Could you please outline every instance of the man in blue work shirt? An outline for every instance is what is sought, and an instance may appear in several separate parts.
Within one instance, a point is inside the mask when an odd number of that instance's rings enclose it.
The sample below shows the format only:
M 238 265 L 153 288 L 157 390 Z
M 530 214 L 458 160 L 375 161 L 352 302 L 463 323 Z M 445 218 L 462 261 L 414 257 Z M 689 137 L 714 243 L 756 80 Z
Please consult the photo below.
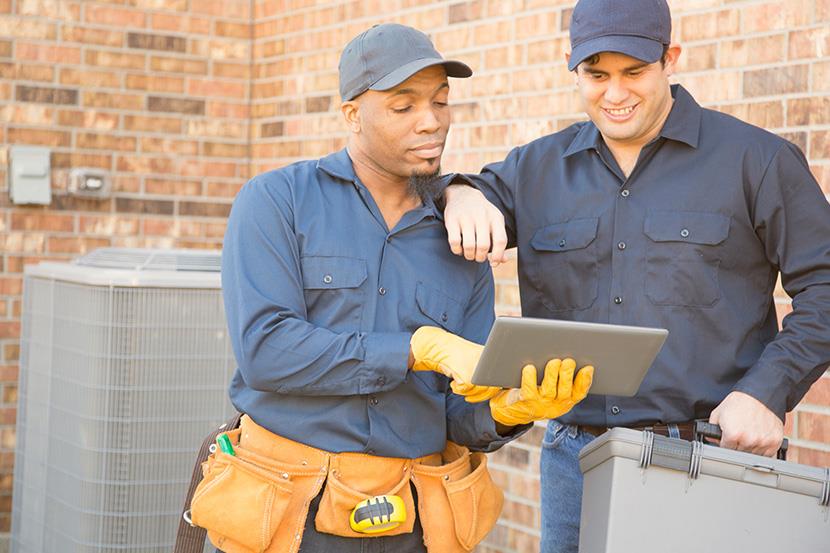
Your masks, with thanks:
M 470 180 L 498 209 L 486 205 L 480 193 L 470 186 L 450 186 L 445 216 L 453 251 L 484 261 L 493 230 L 493 260 L 501 260 L 505 244 L 519 247 L 518 266 L 522 311 L 525 316 L 669 328 L 668 339 L 635 398 L 593 396 L 548 426 L 541 454 L 542 552 L 577 552 L 582 479 L 577 462 L 578 450 L 610 426 L 645 427 L 689 438 L 691 420 L 705 418 L 722 426 L 721 446 L 772 456 L 782 442 L 784 413 L 793 408 L 830 362 L 830 211 L 801 151 L 784 139 L 720 113 L 701 108 L 683 87 L 669 84 L 682 48 L 670 42 L 671 18 L 666 0 L 579 0 L 570 24 L 571 51 L 568 57 L 589 122 L 579 123 L 513 150 L 504 161 L 487 166 Z M 793 310 L 778 331 L 773 293 L 779 271 L 784 288 L 793 299 Z
M 237 409 L 251 417 L 243 424 L 237 455 L 243 455 L 256 434 L 318 458 L 332 459 L 331 454 L 363 455 L 367 469 L 355 479 L 388 478 L 389 474 L 371 474 L 374 459 L 400 460 L 405 473 L 411 459 L 440 458 L 449 440 L 477 451 L 492 451 L 522 433 L 533 420 L 560 415 L 586 395 L 593 369 L 576 371 L 571 360 L 549 362 L 542 384 L 537 387 L 535 369 L 526 369 L 521 393 L 478 388 L 468 384 L 483 343 L 493 321 L 494 287 L 490 268 L 450 254 L 442 216 L 432 200 L 443 188 L 437 172 L 450 123 L 447 77 L 470 77 L 471 71 L 464 63 L 444 60 L 423 33 L 402 25 L 384 24 L 362 33 L 346 46 L 339 65 L 342 112 L 349 131 L 348 148 L 321 159 L 298 163 L 254 177 L 237 195 L 230 217 L 223 250 L 223 290 L 231 339 L 239 366 L 230 385 L 230 396 Z M 341 521 L 324 520 L 334 491 L 329 482 L 321 495 L 313 495 L 296 507 L 309 513 L 283 543 L 268 545 L 266 551 L 366 551 L 370 550 L 423 551 L 426 539 L 428 551 L 461 551 L 452 534 L 428 537 L 427 519 L 435 498 L 418 488 L 418 520 L 408 534 L 362 539 L 349 529 L 348 510 Z M 492 400 L 470 404 L 450 387 L 450 378 L 458 392 Z M 229 552 L 235 537 L 223 536 L 213 543 Z M 445 475 L 448 485 L 464 486 L 458 471 Z M 337 536 L 324 529 L 333 524 L 346 526 Z M 329 481 L 347 477 L 329 467 Z M 484 498 L 479 516 L 492 518 Z M 297 512 L 291 503 L 285 513 Z

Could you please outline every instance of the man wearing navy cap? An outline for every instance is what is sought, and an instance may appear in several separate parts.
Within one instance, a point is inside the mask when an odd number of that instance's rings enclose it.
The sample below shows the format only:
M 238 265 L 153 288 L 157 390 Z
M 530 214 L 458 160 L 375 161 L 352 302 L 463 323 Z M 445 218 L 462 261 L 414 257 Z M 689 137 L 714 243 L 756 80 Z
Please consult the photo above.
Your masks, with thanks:
M 403 25 L 383 23 L 360 34 L 345 47 L 339 63 L 341 110 L 348 133 L 347 148 L 317 160 L 302 161 L 255 177 L 238 193 L 229 219 L 222 257 L 222 284 L 230 337 L 238 365 L 230 386 L 231 401 L 245 416 L 231 440 L 235 456 L 221 450 L 210 457 L 190 508 L 193 524 L 206 528 L 213 543 L 227 553 L 257 550 L 269 553 L 363 552 L 372 551 L 459 553 L 472 549 L 497 521 L 503 495 L 488 476 L 484 455 L 523 433 L 534 420 L 558 416 L 586 396 L 593 369 L 577 371 L 572 359 L 548 362 L 542 384 L 537 386 L 536 368 L 526 367 L 522 390 L 503 391 L 470 385 L 470 378 L 493 320 L 494 287 L 490 267 L 455 257 L 446 248 L 446 230 L 434 200 L 446 181 L 437 177 L 450 122 L 448 77 L 469 78 L 472 70 L 461 62 L 443 59 L 424 33 Z M 484 402 L 469 404 L 461 394 Z
M 788 141 L 729 116 L 700 107 L 683 87 L 669 84 L 682 48 L 671 42 L 671 17 L 666 0 L 579 0 L 570 24 L 571 52 L 566 56 L 589 120 L 512 150 L 504 161 L 486 166 L 479 175 L 468 176 L 474 187 L 452 185 L 447 191 L 446 221 L 453 252 L 484 262 L 493 236 L 491 262 L 501 260 L 505 245 L 517 246 L 522 309 L 524 316 L 668 328 L 670 336 L 634 398 L 591 395 L 566 415 L 549 423 L 541 453 L 542 552 L 577 552 L 582 477 L 577 463 L 579 449 L 610 427 L 652 428 L 657 432 L 689 439 L 694 419 L 706 419 L 722 427 L 721 446 L 772 456 L 782 442 L 784 413 L 793 408 L 830 363 L 830 211 L 801 151 Z M 779 273 L 784 288 L 794 301 L 779 333 L 773 293 Z M 487 205 L 476 187 L 496 206 Z

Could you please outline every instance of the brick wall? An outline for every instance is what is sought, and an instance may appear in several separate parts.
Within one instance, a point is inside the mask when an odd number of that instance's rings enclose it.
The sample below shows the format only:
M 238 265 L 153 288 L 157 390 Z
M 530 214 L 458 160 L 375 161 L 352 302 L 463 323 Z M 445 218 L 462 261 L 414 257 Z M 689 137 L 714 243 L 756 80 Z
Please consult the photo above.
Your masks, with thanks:
M 341 47 L 352 37 L 374 23 L 396 20 L 428 31 L 444 54 L 465 60 L 477 72 L 473 79 L 453 81 L 454 124 L 444 165 L 447 170 L 475 171 L 484 163 L 502 158 L 510 148 L 584 118 L 563 60 L 571 0 L 475 0 L 469 1 L 379 0 L 320 2 L 313 0 L 0 0 L 0 149 L 16 143 L 52 146 L 53 203 L 48 207 L 11 207 L 5 187 L 0 194 L 0 239 L 3 243 L 0 281 L 0 533 L 8 528 L 13 458 L 21 277 L 22 264 L 47 258 L 65 259 L 99 246 L 219 247 L 230 200 L 248 175 L 301 159 L 322 156 L 346 143 L 338 108 L 336 65 Z M 830 194 L 830 0 L 671 0 L 676 37 L 685 48 L 678 78 L 704 104 L 782 134 L 803 148 L 824 191 Z M 502 520 L 480 551 L 533 551 L 538 549 L 538 461 L 542 427 L 492 456 L 496 479 L 505 487 L 507 500 Z M 830 376 L 823 376 L 787 422 L 794 461 L 830 467 Z M 81 200 L 66 193 L 68 170 L 82 165 L 109 169 L 114 182 L 113 197 L 102 201 Z M 496 270 L 499 312 L 517 313 L 518 297 L 514 262 Z M 782 317 L 791 307 L 781 290 L 776 301 Z M 0 178 L 5 178 L 6 156 L 0 154 Z

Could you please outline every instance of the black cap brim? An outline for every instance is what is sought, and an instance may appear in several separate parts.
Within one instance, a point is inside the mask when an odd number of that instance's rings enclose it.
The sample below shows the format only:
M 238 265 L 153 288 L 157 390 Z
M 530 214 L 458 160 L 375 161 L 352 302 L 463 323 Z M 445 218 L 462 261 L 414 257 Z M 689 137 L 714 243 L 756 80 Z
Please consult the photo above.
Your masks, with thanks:
M 408 63 L 396 69 L 380 79 L 368 87 L 370 90 L 382 91 L 391 89 L 405 81 L 413 75 L 426 68 L 437 65 L 444 65 L 448 77 L 461 78 L 467 78 L 473 75 L 472 69 L 464 63 L 454 60 L 446 60 L 439 58 L 423 58 Z
M 595 38 L 584 42 L 573 48 L 567 68 L 572 71 L 581 63 L 592 56 L 605 52 L 621 53 L 647 63 L 653 63 L 661 59 L 664 45 L 655 40 L 643 37 L 624 35 L 609 35 Z

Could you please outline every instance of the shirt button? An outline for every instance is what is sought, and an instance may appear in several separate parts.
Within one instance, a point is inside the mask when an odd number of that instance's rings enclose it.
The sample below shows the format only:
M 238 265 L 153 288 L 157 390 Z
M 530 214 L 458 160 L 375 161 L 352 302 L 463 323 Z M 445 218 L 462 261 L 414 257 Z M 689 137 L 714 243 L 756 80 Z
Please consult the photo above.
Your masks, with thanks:
M 379 294 L 383 296 L 384 295 L 386 294 L 386 289 L 384 287 L 380 287 L 378 290 Z
M 330 275 L 325 275 L 323 278 L 323 282 L 326 284 L 330 284 L 333 280 L 332 276 Z
M 619 296 L 618 296 L 613 299 L 615 304 L 619 305 L 623 303 L 623 298 Z
M 442 322 L 447 322 L 448 320 L 448 315 L 445 311 L 445 313 L 442 313 L 441 318 Z
M 626 198 L 630 195 L 630 191 L 627 189 L 625 189 L 621 191 L 621 196 Z
M 621 241 L 622 242 L 619 242 L 617 246 L 619 250 L 623 250 L 627 248 L 626 243 Z
M 386 239 L 386 243 L 390 243 L 392 241 L 392 237 L 391 236 L 387 236 Z
M 690 233 L 689 230 L 684 228 L 685 229 L 682 229 L 680 233 L 681 237 L 686 238 L 688 237 Z
M 621 410 L 618 406 L 615 405 L 611 407 L 611 412 L 613 415 L 617 415 L 620 414 Z
M 559 247 L 565 247 L 566 243 L 566 241 L 565 239 L 561 239 L 559 243 Z
M 377 385 L 381 386 L 385 385 L 386 381 L 386 380 L 384 376 L 379 376 L 376 381 Z
M 370 400 L 371 404 L 374 405 L 378 405 L 379 401 L 376 397 L 371 397 Z
M 369 449 L 365 452 L 370 455 L 374 455 L 375 451 L 374 449 Z

